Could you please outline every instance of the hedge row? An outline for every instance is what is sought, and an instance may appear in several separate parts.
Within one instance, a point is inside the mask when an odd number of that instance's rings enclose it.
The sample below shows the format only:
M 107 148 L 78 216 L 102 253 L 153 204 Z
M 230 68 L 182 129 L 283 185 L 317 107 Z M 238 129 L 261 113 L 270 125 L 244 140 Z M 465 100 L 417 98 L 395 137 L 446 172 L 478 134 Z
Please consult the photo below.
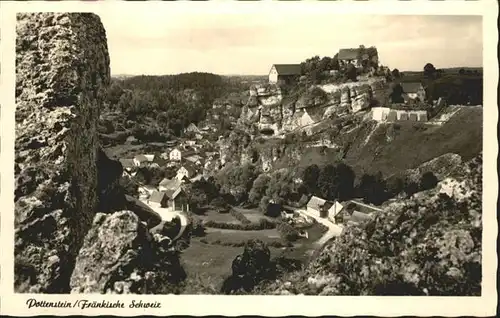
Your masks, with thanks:
M 228 246 L 233 247 L 241 247 L 245 246 L 246 242 L 247 241 L 233 242 L 228 242 L 219 240 L 211 241 L 206 240 L 208 239 L 202 238 L 204 239 L 200 239 L 200 242 L 205 244 L 212 245 Z M 278 241 L 272 241 L 274 242 L 270 242 L 266 243 L 267 246 L 272 247 L 278 248 L 289 247 L 294 246 L 290 243 L 285 243 Z
M 235 210 L 236 209 L 230 209 L 230 214 L 235 218 L 241 222 L 241 223 L 245 225 L 247 224 L 251 224 L 251 221 L 247 218 L 245 217 L 243 213 L 240 212 Z
M 266 219 L 260 219 L 258 223 L 242 224 L 227 223 L 223 222 L 218 222 L 210 220 L 204 223 L 204 226 L 207 227 L 223 229 L 228 229 L 245 231 L 256 230 L 272 229 L 276 228 L 276 224 Z

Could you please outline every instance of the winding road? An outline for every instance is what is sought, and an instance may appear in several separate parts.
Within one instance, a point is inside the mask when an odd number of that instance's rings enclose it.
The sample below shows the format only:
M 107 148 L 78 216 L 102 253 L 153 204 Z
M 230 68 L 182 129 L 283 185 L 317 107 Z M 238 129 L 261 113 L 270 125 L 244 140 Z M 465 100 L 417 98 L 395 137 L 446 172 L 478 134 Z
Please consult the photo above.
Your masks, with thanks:
M 182 236 L 189 222 L 188 221 L 187 217 L 180 211 L 176 211 L 172 210 L 169 208 L 159 208 L 153 207 L 148 205 L 150 208 L 160 215 L 163 221 L 171 221 L 173 218 L 178 217 L 180 218 L 181 226 L 180 230 L 176 237 L 172 239 L 175 240 Z

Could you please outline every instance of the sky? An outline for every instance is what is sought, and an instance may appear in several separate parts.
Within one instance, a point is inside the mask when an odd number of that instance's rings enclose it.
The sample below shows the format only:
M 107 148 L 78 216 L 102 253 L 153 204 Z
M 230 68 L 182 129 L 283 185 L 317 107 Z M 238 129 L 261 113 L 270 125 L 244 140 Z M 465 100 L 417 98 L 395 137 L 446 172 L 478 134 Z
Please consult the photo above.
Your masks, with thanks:
M 116 12 L 104 12 L 99 14 L 106 30 L 111 63 L 111 75 L 159 75 L 198 71 L 220 74 L 267 75 L 272 64 L 299 63 L 315 55 L 332 57 L 341 48 L 357 47 L 361 45 L 377 47 L 380 61 L 383 65 L 403 71 L 420 71 L 428 61 L 438 68 L 455 67 L 459 66 L 482 67 L 482 16 L 376 15 L 336 15 L 321 13 L 271 15 L 267 13 L 207 13 L 203 14 L 183 12 L 169 15 L 164 12 L 150 12 L 145 15 L 128 12 L 120 13 L 121 18 L 117 18 Z

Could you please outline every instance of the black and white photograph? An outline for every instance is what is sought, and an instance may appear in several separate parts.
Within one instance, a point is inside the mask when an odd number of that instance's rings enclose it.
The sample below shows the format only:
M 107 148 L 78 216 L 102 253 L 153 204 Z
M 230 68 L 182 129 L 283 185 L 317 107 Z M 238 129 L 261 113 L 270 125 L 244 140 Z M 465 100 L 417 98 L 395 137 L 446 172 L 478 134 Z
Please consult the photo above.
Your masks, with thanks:
M 2 102 L 2 122 L 8 106 L 13 113 L 14 163 L 1 163 L 13 167 L 13 290 L 14 294 L 181 295 L 343 296 L 484 296 L 483 219 L 495 220 L 494 209 L 483 209 L 483 187 L 497 186 L 483 182 L 483 148 L 498 141 L 483 139 L 485 117 L 497 113 L 493 103 L 484 114 L 483 16 L 458 14 L 373 14 L 282 11 L 184 11 L 168 15 L 169 6 L 156 7 L 147 14 L 117 6 L 112 10 L 15 12 L 15 108 Z

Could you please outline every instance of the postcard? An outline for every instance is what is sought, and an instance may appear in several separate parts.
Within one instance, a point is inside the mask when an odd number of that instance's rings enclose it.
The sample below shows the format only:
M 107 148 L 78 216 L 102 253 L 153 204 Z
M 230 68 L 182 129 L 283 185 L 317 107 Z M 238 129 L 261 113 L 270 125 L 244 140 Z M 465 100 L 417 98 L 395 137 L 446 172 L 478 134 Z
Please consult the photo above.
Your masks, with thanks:
M 377 315 L 490 316 L 496 312 L 497 167 L 497 101 L 498 66 L 496 54 L 498 9 L 492 1 L 403 2 L 399 1 L 342 1 L 86 2 L 4 2 L 1 11 L 1 243 L 1 314 L 24 316 L 40 314 L 67 315 L 227 315 Z

